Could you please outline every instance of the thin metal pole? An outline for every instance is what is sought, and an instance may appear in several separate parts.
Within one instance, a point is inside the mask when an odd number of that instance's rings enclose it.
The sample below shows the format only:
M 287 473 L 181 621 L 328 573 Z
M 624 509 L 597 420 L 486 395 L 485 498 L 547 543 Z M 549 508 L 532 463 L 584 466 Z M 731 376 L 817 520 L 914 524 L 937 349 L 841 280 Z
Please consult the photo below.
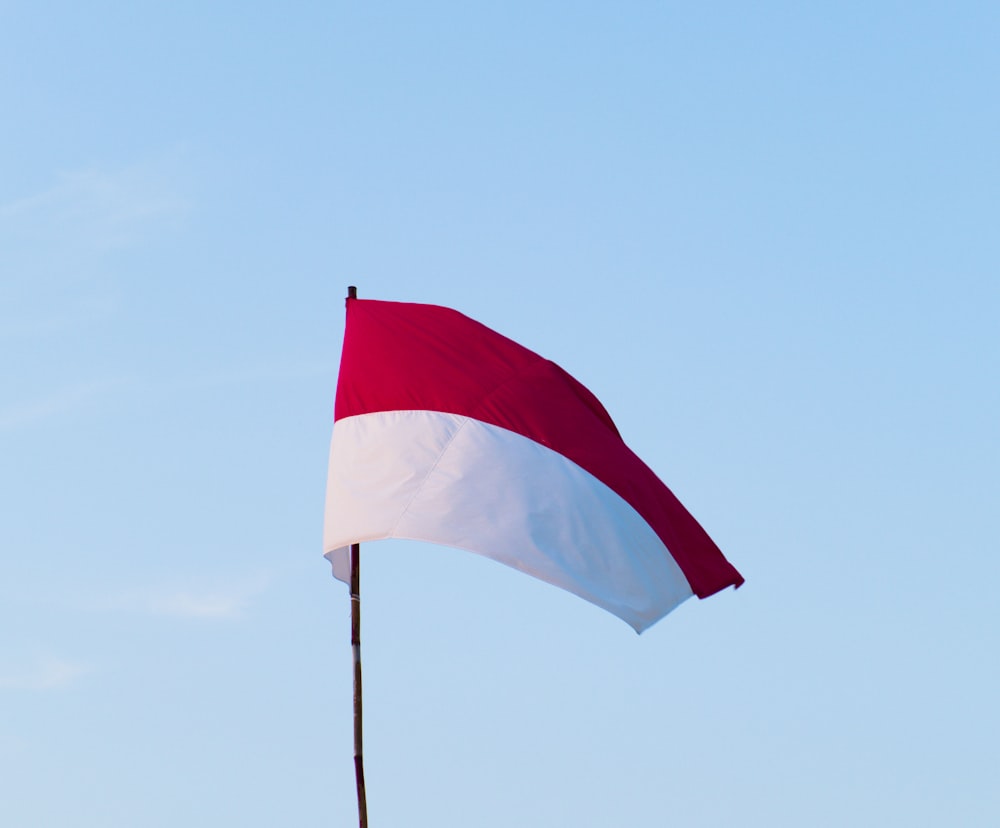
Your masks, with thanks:
M 353 666 L 354 736 L 354 759 L 360 828 L 367 828 L 368 824 L 363 762 L 362 676 L 360 640 L 360 544 L 352 544 L 350 558 L 351 642 Z M 357 287 L 348 286 L 348 299 L 357 299 Z
M 351 638 L 354 679 L 354 756 L 360 828 L 367 828 L 368 824 L 363 762 L 362 711 L 362 679 L 360 639 L 360 544 L 351 544 L 351 582 L 350 586 L 351 606 Z

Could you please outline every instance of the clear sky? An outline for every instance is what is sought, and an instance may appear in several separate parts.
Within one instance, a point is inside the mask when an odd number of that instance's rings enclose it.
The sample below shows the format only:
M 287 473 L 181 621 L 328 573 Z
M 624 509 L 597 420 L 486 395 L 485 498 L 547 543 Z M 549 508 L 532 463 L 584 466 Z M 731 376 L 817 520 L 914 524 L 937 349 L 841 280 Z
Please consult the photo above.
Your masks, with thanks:
M 488 3 L 26 2 L 0 2 L 0 527 L 0 822 L 7 827 L 348 826 L 355 823 L 348 595 L 320 555 L 324 484 L 347 284 L 363 297 L 448 304 L 555 360 L 598 394 L 629 443 L 681 498 L 748 580 L 744 588 L 686 604 L 644 634 L 579 599 L 468 553 L 387 541 L 363 548 L 366 762 L 371 826 L 908 826 L 1000 825 L 1000 636 L 998 526 L 1000 447 L 1000 8 L 994 3 Z

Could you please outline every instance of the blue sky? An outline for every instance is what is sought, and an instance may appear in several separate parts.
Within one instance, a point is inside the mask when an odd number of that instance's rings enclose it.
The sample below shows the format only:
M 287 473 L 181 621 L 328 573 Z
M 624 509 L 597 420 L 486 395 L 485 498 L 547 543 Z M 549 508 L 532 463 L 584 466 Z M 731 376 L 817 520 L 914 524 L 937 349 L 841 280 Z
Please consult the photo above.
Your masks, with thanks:
M 366 757 L 371 825 L 995 826 L 1000 818 L 998 538 L 1000 103 L 1000 13 L 989 3 L 697 4 L 220 3 L 14 2 L 0 7 L 0 369 L 4 576 L 0 581 L 0 814 L 10 826 L 349 825 L 354 821 L 348 596 L 320 556 L 323 490 L 347 284 L 364 297 L 449 304 L 558 362 L 599 395 L 627 440 L 694 513 L 748 580 L 744 589 L 685 604 L 642 636 L 592 605 L 474 556 L 408 542 L 364 547 Z

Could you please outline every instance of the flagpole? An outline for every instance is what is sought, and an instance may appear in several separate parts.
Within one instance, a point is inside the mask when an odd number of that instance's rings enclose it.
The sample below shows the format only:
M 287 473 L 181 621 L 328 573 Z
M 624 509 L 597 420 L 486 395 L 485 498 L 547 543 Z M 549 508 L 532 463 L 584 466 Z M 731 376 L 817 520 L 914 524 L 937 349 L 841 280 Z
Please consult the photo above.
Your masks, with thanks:
M 354 759 L 360 828 L 367 828 L 368 824 L 363 762 L 362 697 L 362 681 L 360 635 L 360 543 L 351 544 L 350 560 L 351 642 L 353 666 L 354 743 Z M 357 287 L 348 286 L 348 300 L 357 298 Z

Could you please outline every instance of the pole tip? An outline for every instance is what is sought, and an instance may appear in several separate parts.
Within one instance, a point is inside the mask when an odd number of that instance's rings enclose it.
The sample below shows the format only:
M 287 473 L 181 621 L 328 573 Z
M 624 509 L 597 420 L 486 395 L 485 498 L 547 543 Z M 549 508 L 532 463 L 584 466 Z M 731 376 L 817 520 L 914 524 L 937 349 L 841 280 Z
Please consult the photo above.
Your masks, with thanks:
M 347 299 L 357 299 L 357 287 L 352 285 L 348 287 L 348 294 Z

